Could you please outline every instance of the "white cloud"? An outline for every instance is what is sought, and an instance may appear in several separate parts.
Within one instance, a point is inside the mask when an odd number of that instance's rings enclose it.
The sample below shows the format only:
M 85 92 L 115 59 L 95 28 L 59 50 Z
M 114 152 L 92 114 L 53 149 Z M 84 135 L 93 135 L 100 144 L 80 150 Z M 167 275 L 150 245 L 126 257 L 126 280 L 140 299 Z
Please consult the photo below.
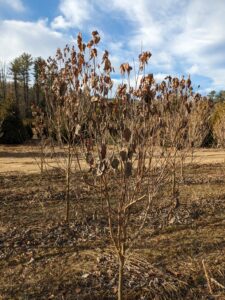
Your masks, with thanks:
M 187 73 L 188 73 L 192 75 L 193 74 L 198 74 L 199 70 L 199 68 L 198 64 L 194 64 L 189 68 L 187 69 Z
M 71 26 L 70 22 L 67 22 L 64 17 L 60 15 L 61 16 L 59 16 L 55 18 L 54 19 L 51 24 L 51 27 L 54 29 L 66 29 L 70 27 Z
M 225 0 L 157 0 L 113 0 L 109 1 L 101 0 L 96 1 L 90 0 L 60 0 L 59 7 L 59 15 L 53 19 L 50 26 L 44 22 L 0 21 L 1 39 L 0 57 L 12 58 L 24 51 L 37 55 L 47 56 L 52 53 L 54 49 L 69 42 L 69 37 L 66 33 L 73 28 L 89 34 L 93 28 L 100 32 L 102 39 L 99 52 L 105 48 L 109 50 L 113 64 L 117 69 L 122 62 L 129 62 L 133 67 L 133 59 L 137 59 L 141 49 L 153 52 L 149 64 L 148 71 L 156 74 L 159 78 L 167 74 L 185 75 L 190 74 L 205 77 L 210 82 L 212 88 L 219 89 L 224 88 L 225 76 L 225 20 L 224 16 L 225 6 Z M 0 4 L 6 4 L 18 10 L 22 4 L 21 0 L 0 0 Z M 121 40 L 121 32 L 125 32 Z M 119 25 L 123 27 L 120 33 Z M 93 23 L 99 28 L 93 27 Z M 114 21 L 116 25 L 113 29 Z M 62 34 L 58 32 L 64 30 Z
M 14 10 L 19 12 L 23 12 L 25 9 L 25 8 L 21 0 L 0 0 L 0 5 L 8 6 L 9 7 Z
M 171 46 L 171 52 L 179 59 L 183 62 L 184 66 L 190 65 L 188 71 L 192 74 L 198 74 L 209 78 L 213 81 L 212 88 L 220 89 L 224 88 L 225 76 L 225 33 L 224 29 L 225 23 L 224 19 L 225 3 L 223 0 L 217 0 L 216 2 L 212 0 L 207 0 L 207 5 L 205 1 L 193 1 L 187 6 L 187 10 L 185 15 L 183 29 L 181 33 L 174 37 L 174 42 Z
M 129 50 L 138 51 L 143 46 L 144 50 L 150 50 L 153 55 L 151 59 L 150 64 L 156 72 L 169 73 L 175 74 L 179 72 L 185 74 L 189 73 L 207 77 L 213 81 L 212 86 L 217 89 L 224 88 L 225 76 L 225 21 L 224 17 L 225 5 L 225 0 L 194 0 L 190 1 L 166 0 L 157 1 L 149 0 L 112 0 L 111 8 L 120 13 L 129 23 L 129 34 L 127 38 L 129 42 Z
M 82 28 L 85 22 L 91 19 L 92 16 L 91 13 L 94 9 L 91 2 L 87 0 L 60 0 L 60 2 L 59 9 L 62 15 L 59 16 L 54 19 L 51 25 L 53 28 L 64 29 L 70 27 Z
M 154 74 L 154 79 L 158 82 L 160 82 L 164 80 L 167 75 L 168 77 L 168 74 L 164 73 L 156 73 L 158 74 Z
M 11 20 L 0 21 L 1 43 L 0 52 L 0 56 L 5 62 L 9 62 L 17 56 L 25 52 L 32 54 L 35 57 L 41 56 L 45 58 L 51 55 L 54 55 L 57 47 L 61 47 L 65 45 L 69 41 L 69 37 L 62 34 L 53 30 L 48 27 L 46 21 L 41 20 L 37 22 L 27 22 Z

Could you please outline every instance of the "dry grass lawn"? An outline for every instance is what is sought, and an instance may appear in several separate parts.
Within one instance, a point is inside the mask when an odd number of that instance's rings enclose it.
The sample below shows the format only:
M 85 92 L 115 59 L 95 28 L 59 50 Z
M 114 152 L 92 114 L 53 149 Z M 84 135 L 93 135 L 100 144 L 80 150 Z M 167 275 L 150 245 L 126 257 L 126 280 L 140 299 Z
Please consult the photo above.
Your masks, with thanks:
M 84 186 L 79 173 L 73 176 L 71 221 L 69 226 L 64 223 L 65 208 L 63 184 L 63 180 L 55 171 L 50 178 L 47 173 L 41 178 L 33 157 L 38 154 L 34 147 L 30 145 L 13 147 L 1 146 L 0 151 L 0 299 L 8 300 L 15 299 L 70 299 L 116 299 L 116 290 L 117 272 L 108 233 L 106 216 L 101 213 L 101 199 L 95 191 Z M 196 164 L 185 168 L 185 182 L 180 184 L 180 205 L 167 222 L 166 205 L 168 198 L 168 189 L 164 190 L 159 197 L 158 206 L 152 210 L 145 228 L 126 269 L 126 299 L 190 299 L 225 299 L 225 169 L 224 165 L 225 151 L 212 149 L 196 150 Z M 212 291 L 209 290 L 202 262 L 204 260 Z

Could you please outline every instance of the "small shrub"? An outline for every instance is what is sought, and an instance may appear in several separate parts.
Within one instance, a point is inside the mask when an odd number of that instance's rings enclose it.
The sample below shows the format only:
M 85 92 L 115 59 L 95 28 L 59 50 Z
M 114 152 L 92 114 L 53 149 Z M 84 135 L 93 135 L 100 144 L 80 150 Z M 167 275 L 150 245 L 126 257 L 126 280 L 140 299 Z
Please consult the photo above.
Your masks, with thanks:
M 23 124 L 26 130 L 27 139 L 32 139 L 33 135 L 32 124 L 32 120 L 28 119 L 30 120 L 25 120 L 24 119 Z
M 2 104 L 0 108 L 0 125 L 1 123 L 0 132 L 0 143 L 3 144 L 20 144 L 22 143 L 29 138 L 29 133 L 28 128 L 25 127 L 19 115 L 18 109 L 17 108 L 13 102 L 9 101 L 6 101 L 8 102 Z
M 215 139 L 218 147 L 224 147 L 225 145 L 225 103 L 223 102 L 219 102 L 221 103 L 216 104 L 214 112 L 212 119 L 213 133 Z

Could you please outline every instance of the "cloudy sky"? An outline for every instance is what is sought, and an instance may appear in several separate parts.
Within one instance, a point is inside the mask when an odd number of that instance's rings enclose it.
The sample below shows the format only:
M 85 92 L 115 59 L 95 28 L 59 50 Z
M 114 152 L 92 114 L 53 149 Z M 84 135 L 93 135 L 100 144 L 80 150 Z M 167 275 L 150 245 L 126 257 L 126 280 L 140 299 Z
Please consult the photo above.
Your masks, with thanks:
M 225 0 L 102 0 L 0 0 L 0 61 L 8 62 L 23 52 L 31 53 L 34 57 L 41 56 L 45 58 L 54 54 L 57 47 L 62 47 L 73 41 L 79 31 L 83 33 L 84 38 L 88 40 L 92 30 L 97 29 L 102 37 L 101 44 L 101 49 L 108 49 L 111 55 L 113 64 L 117 71 L 120 63 L 125 62 L 133 63 L 142 49 L 151 51 L 152 55 L 148 71 L 154 73 L 159 80 L 169 74 L 178 76 L 191 74 L 195 86 L 201 85 L 200 91 L 206 93 L 213 89 L 217 90 L 225 89 Z

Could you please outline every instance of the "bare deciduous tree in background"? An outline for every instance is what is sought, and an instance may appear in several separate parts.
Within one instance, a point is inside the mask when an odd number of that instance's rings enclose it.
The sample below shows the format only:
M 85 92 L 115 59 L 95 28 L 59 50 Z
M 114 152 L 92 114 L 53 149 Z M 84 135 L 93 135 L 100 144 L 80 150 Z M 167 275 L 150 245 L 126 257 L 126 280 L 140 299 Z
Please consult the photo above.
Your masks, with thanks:
M 215 109 L 212 120 L 213 131 L 216 141 L 218 147 L 225 147 L 225 107 L 224 103 L 219 103 L 215 105 Z
M 6 64 L 4 64 L 0 62 L 0 101 L 5 101 L 7 97 L 7 69 Z
M 172 196 L 174 201 L 174 205 L 176 208 L 179 204 L 179 186 L 178 184 L 180 180 L 177 173 L 179 172 L 179 165 L 181 172 L 181 178 L 183 181 L 183 167 L 185 159 L 187 155 L 186 149 L 187 139 L 188 124 L 190 111 L 190 104 L 188 100 L 192 92 L 191 83 L 190 77 L 186 81 L 183 77 L 181 80 L 175 77 L 167 76 L 164 81 L 160 84 L 159 89 L 161 93 L 160 98 L 162 102 L 162 106 L 161 113 L 164 126 L 162 128 L 162 140 L 163 148 L 166 154 L 170 156 L 171 179 L 172 191 Z
M 189 125 L 188 131 L 189 145 L 193 148 L 202 146 L 205 139 L 209 132 L 210 128 L 210 116 L 212 111 L 213 103 L 209 100 L 199 94 L 197 94 L 193 97 L 192 104 L 192 109 L 191 109 Z

